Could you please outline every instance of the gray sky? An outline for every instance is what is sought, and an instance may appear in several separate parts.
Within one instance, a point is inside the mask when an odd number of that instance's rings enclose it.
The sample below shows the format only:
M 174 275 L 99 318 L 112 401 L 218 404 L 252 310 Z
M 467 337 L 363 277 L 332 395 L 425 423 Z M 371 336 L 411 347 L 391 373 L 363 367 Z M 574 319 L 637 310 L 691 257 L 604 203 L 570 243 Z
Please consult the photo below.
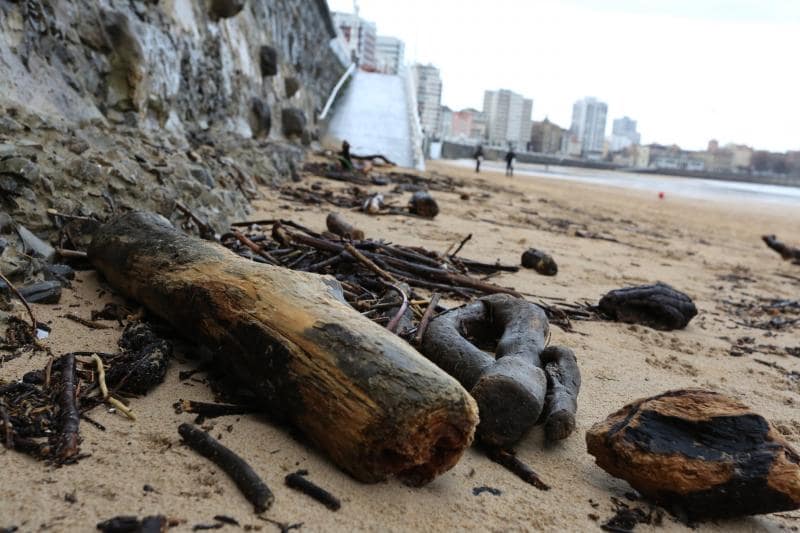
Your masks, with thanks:
M 533 119 L 548 118 L 568 128 L 574 100 L 593 95 L 609 104 L 609 134 L 613 118 L 627 115 L 637 120 L 644 142 L 676 143 L 688 149 L 703 149 L 711 138 L 779 151 L 800 149 L 800 0 L 360 0 L 361 16 L 376 23 L 379 34 L 397 36 L 406 42 L 406 61 L 430 62 L 442 70 L 444 104 L 457 110 L 466 107 L 481 108 L 484 89 L 508 88 L 534 99 Z M 332 10 L 352 11 L 352 0 L 328 0 Z

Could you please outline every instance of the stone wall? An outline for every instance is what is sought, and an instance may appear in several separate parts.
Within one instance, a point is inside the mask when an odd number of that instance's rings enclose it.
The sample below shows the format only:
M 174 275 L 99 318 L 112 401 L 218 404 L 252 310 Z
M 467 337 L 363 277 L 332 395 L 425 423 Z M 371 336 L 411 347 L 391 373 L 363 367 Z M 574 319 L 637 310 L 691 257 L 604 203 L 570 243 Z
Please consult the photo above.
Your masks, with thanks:
M 298 176 L 306 145 L 316 135 L 316 118 L 333 86 L 345 69 L 330 46 L 334 30 L 325 0 L 0 0 L 0 270 L 13 277 L 30 277 L 37 253 L 21 238 L 26 229 L 55 244 L 65 222 L 76 216 L 103 219 L 125 210 L 146 209 L 160 213 L 191 232 L 198 229 L 181 210 L 183 206 L 222 233 L 231 220 L 246 217 L 260 185 L 277 186 Z
M 62 117 L 70 121 L 102 120 L 155 130 L 165 129 L 177 135 L 218 130 L 235 132 L 245 137 L 256 136 L 281 137 L 283 109 L 292 107 L 302 111 L 312 134 L 317 114 L 344 68 L 329 46 L 334 30 L 324 0 L 49 0 L 0 1 L 0 66 L 4 75 L 0 79 L 0 104 L 20 106 L 48 115 Z

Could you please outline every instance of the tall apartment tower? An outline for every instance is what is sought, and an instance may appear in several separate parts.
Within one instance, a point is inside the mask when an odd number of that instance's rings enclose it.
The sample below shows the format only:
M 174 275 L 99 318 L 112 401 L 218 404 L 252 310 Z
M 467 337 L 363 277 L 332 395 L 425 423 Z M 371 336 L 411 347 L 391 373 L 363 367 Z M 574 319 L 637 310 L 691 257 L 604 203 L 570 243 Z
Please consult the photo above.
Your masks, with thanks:
M 640 134 L 636 131 L 637 127 L 637 122 L 626 116 L 613 120 L 611 144 L 611 150 L 615 152 L 633 145 L 638 145 L 640 142 Z
M 404 61 L 404 42 L 397 38 L 385 36 L 378 36 L 376 43 L 376 56 L 377 70 L 383 73 L 395 75 L 399 73 Z
M 427 137 L 436 137 L 439 133 L 441 106 L 442 83 L 438 68 L 431 65 L 414 64 L 411 69 L 411 73 L 416 91 L 418 110 L 421 128 Z
M 485 91 L 484 96 L 483 112 L 486 118 L 488 140 L 490 144 L 502 145 L 510 142 L 515 144 L 518 149 L 526 146 L 529 139 L 532 123 L 531 119 L 533 103 L 532 99 L 526 99 L 522 95 L 506 89 L 494 91 Z
M 582 147 L 582 154 L 597 153 L 602 152 L 604 147 L 604 140 L 607 115 L 607 104 L 592 97 L 587 97 L 583 99 L 575 102 L 573 106 L 572 121 L 570 132 L 577 137 Z
M 362 19 L 356 14 L 335 12 L 332 15 L 334 23 L 338 30 L 341 42 L 350 55 L 352 61 L 356 62 L 362 70 L 372 71 L 376 69 L 376 24 Z

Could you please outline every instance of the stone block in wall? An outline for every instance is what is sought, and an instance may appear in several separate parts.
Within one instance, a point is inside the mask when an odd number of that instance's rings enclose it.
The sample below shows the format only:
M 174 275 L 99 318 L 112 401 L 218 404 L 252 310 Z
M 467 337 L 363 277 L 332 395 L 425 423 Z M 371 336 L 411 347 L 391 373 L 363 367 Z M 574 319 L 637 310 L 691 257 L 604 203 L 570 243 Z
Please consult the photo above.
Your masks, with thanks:
M 293 108 L 283 108 L 281 115 L 282 128 L 284 135 L 288 136 L 295 135 L 302 135 L 306 126 L 307 119 L 303 109 Z
M 300 83 L 297 78 L 291 77 L 287 77 L 284 81 L 284 85 L 286 98 L 290 98 L 296 94 L 300 87 Z
M 278 71 L 277 69 L 278 65 L 277 52 L 275 48 L 267 45 L 260 46 L 259 55 L 260 68 L 262 76 L 272 76 L 276 75 Z
M 229 18 L 238 14 L 245 6 L 245 0 L 211 0 L 210 7 L 210 13 L 213 19 Z
M 251 100 L 251 128 L 253 132 L 253 136 L 257 138 L 264 136 L 268 136 L 271 129 L 271 112 L 267 103 L 262 99 L 258 97 L 253 97 Z

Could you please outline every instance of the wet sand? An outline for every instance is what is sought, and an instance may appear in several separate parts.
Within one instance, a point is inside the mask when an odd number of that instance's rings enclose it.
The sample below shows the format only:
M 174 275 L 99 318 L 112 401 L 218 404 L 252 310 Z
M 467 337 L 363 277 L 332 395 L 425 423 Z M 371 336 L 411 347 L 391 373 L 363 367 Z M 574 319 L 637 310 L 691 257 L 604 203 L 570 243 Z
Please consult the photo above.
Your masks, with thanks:
M 755 361 L 757 357 L 800 372 L 800 359 L 780 353 L 784 346 L 800 346 L 800 326 L 775 332 L 740 326 L 725 302 L 761 298 L 799 298 L 800 268 L 787 264 L 760 242 L 761 233 L 776 233 L 788 242 L 800 235 L 800 209 L 777 205 L 767 210 L 756 204 L 691 200 L 668 196 L 661 201 L 654 193 L 527 177 L 505 178 L 500 173 L 481 173 L 432 162 L 430 169 L 467 180 L 468 201 L 452 193 L 435 193 L 442 211 L 435 220 L 345 213 L 371 237 L 443 251 L 469 233 L 474 235 L 460 255 L 486 261 L 517 263 L 523 250 L 534 247 L 550 252 L 559 264 L 558 277 L 542 277 L 531 271 L 503 275 L 493 280 L 549 302 L 597 301 L 606 291 L 627 285 L 664 281 L 693 296 L 700 313 L 684 331 L 660 332 L 644 327 L 605 322 L 575 322 L 575 334 L 554 327 L 552 341 L 575 349 L 583 376 L 576 433 L 560 445 L 545 448 L 541 429 L 534 429 L 517 447 L 518 453 L 553 488 L 546 493 L 530 487 L 471 448 L 457 466 L 423 488 L 409 488 L 394 480 L 374 485 L 357 483 L 286 431 L 257 416 L 229 416 L 209 421 L 213 435 L 247 459 L 275 491 L 275 505 L 263 516 L 288 524 L 303 523 L 301 531 L 441 531 L 452 530 L 510 531 L 592 531 L 613 514 L 610 497 L 622 498 L 631 487 L 600 470 L 586 452 L 584 431 L 629 401 L 679 387 L 703 386 L 737 397 L 771 420 L 788 440 L 800 448 L 800 384 Z M 92 455 L 76 465 L 54 468 L 13 452 L 0 449 L 0 527 L 18 526 L 21 531 L 90 531 L 98 521 L 117 515 L 163 514 L 186 520 L 176 531 L 190 531 L 193 525 L 213 523 L 213 515 L 224 514 L 263 531 L 278 531 L 277 526 L 259 519 L 232 482 L 212 464 L 180 444 L 176 427 L 194 415 L 176 414 L 172 406 L 178 399 L 213 400 L 202 373 L 179 382 L 178 371 L 196 367 L 189 348 L 172 364 L 164 384 L 131 404 L 139 418 L 135 423 L 97 407 L 90 416 L 107 427 L 105 432 L 82 423 L 82 451 Z M 59 306 L 35 305 L 36 316 L 54 329 L 45 343 L 57 354 L 73 350 L 114 351 L 122 327 L 96 331 L 62 318 L 69 311 L 85 317 L 112 299 L 94 273 L 87 272 L 65 293 Z M 286 217 L 320 230 L 330 209 L 305 206 L 280 198 L 276 191 L 264 191 L 265 198 L 256 202 L 252 218 Z M 799 525 L 800 512 L 699 525 L 696 530 L 723 532 L 775 531 Z M 334 512 L 283 485 L 283 476 L 300 468 L 308 469 L 310 478 L 343 499 L 341 511 Z M 39 351 L 1 364 L 0 377 L 9 380 L 46 364 L 47 356 Z M 754 337 L 754 346 L 773 345 L 741 357 L 729 356 L 732 343 L 744 336 Z M 668 516 L 661 527 L 637 526 L 636 531 L 689 531 Z M 575 230 L 588 231 L 620 242 L 576 237 Z M 498 488 L 502 493 L 473 495 L 474 487 Z M 404 205 L 408 193 L 388 198 Z M 346 185 L 320 179 L 329 189 Z M 75 504 L 64 499 L 74 493 Z M 156 491 L 143 491 L 145 483 Z

